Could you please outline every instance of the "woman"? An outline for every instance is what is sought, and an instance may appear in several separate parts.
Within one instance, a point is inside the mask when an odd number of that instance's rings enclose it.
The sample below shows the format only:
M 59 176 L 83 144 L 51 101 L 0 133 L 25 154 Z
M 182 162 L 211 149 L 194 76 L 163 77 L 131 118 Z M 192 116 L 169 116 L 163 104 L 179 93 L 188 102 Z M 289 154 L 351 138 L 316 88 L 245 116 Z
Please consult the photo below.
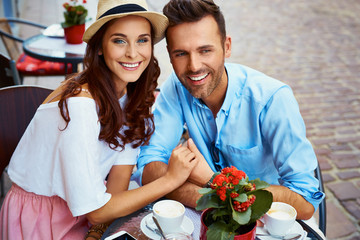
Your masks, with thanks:
M 184 183 L 197 161 L 194 154 L 184 147 L 178 146 L 171 156 L 168 172 L 161 178 L 140 188 L 128 190 L 130 178 L 138 153 L 138 147 L 147 143 L 154 129 L 152 117 L 150 110 L 154 100 L 153 92 L 157 85 L 157 79 L 160 71 L 156 60 L 153 55 L 153 44 L 161 40 L 168 22 L 165 16 L 154 12 L 147 11 L 146 1 L 112 0 L 99 0 L 97 19 L 87 30 L 83 38 L 88 44 L 84 60 L 85 70 L 67 81 L 52 93 L 39 108 L 16 149 L 9 165 L 8 173 L 14 184 L 5 199 L 1 210 L 0 239 L 83 239 L 89 228 L 89 222 L 94 225 L 101 224 L 90 229 L 86 237 L 99 238 L 104 229 L 102 224 L 131 213 L 175 189 Z M 107 185 L 103 184 L 107 176 Z

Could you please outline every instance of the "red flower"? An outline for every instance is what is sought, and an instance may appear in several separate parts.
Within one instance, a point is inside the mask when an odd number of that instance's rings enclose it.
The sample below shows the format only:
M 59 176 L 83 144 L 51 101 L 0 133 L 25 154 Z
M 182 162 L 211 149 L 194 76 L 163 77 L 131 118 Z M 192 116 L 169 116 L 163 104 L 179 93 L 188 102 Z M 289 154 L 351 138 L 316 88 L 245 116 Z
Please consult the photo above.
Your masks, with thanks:
M 213 222 L 221 221 L 222 222 L 233 225 L 233 229 L 237 229 L 241 226 L 251 223 L 255 220 L 259 219 L 268 210 L 272 200 L 271 192 L 264 193 L 267 190 L 262 190 L 270 185 L 258 179 L 253 180 L 249 180 L 249 178 L 243 171 L 239 170 L 233 166 L 221 169 L 221 172 L 216 174 L 210 185 L 212 190 L 206 189 L 206 191 L 198 191 L 204 195 L 199 200 L 198 203 L 197 210 L 202 210 L 209 208 L 220 209 L 215 211 L 209 212 L 209 218 L 212 218 Z M 262 202 L 256 201 L 255 195 L 257 191 L 264 191 L 262 195 L 264 198 Z M 217 224 L 210 224 L 209 229 L 224 231 L 221 226 L 214 226 Z M 258 184 L 256 187 L 254 183 Z
M 227 200 L 226 199 L 226 194 L 223 194 L 218 197 L 223 201 Z
M 235 192 L 232 192 L 230 195 L 231 198 L 235 198 L 239 196 L 239 194 Z
M 240 202 L 236 201 L 233 201 L 233 207 L 235 211 L 239 211 L 240 209 Z
M 228 179 L 231 184 L 234 179 L 234 176 L 230 175 L 229 174 Z
M 229 182 L 228 178 L 224 175 L 222 174 L 218 174 L 213 180 L 213 184 L 217 186 L 223 186 L 224 182 L 225 184 Z
M 86 4 L 87 2 L 87 0 L 83 0 L 83 4 Z
M 231 182 L 234 186 L 235 185 L 239 184 L 239 179 L 238 178 L 234 178 Z
M 246 211 L 255 201 L 256 197 L 255 195 L 249 195 L 247 201 L 246 201 L 242 203 L 241 203 L 237 201 L 233 201 L 233 207 L 235 211 L 242 212 Z
M 244 186 L 244 190 L 247 191 L 247 192 L 256 190 L 256 185 L 251 183 L 248 183 L 248 184 Z
M 244 172 L 240 170 L 234 170 L 232 174 L 238 179 L 240 180 L 241 179 L 246 178 L 246 176 L 245 172 Z
M 256 199 L 256 196 L 252 194 L 253 195 L 249 195 L 248 198 L 248 200 L 251 206 L 255 201 Z
M 225 174 L 232 173 L 235 171 L 239 171 L 235 168 L 237 167 L 232 166 L 231 167 L 227 167 L 223 169 L 222 169 L 221 173 L 227 175 Z
M 217 191 L 217 194 L 222 201 L 225 201 L 226 199 L 226 187 L 222 186 L 224 187 L 219 187 L 221 188 L 217 189 L 216 193 Z

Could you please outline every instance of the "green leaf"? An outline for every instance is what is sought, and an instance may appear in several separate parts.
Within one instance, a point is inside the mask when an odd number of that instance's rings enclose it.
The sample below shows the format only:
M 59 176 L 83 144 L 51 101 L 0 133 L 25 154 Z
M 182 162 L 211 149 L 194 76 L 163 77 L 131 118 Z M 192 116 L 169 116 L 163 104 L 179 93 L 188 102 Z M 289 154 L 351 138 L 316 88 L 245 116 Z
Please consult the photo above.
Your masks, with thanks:
M 207 234 L 207 240 L 233 240 L 235 235 L 235 233 L 230 232 L 229 226 L 224 222 L 220 221 L 216 222 L 215 222 L 208 227 Z
M 81 5 L 79 6 L 75 6 L 75 9 L 77 10 L 71 11 L 64 11 L 64 19 L 65 19 L 64 23 L 61 24 L 63 28 L 69 27 L 71 26 L 84 24 L 86 21 L 86 17 L 88 14 L 88 10 L 86 9 Z M 81 16 L 77 14 L 77 12 L 82 12 Z
M 213 190 L 210 188 L 202 188 L 197 191 L 202 195 L 206 194 L 212 191 L 216 191 L 214 190 Z
M 225 208 L 218 208 L 220 209 L 215 209 L 211 212 L 212 216 L 216 218 L 218 217 L 225 216 L 229 214 L 229 210 Z
M 244 178 L 240 180 L 239 183 L 240 186 L 247 185 L 248 183 L 247 179 L 245 178 Z
M 65 28 L 70 27 L 75 25 L 76 24 L 71 24 L 64 22 L 62 23 L 61 24 L 62 28 Z
M 233 199 L 242 203 L 247 201 L 247 194 L 243 193 L 241 194 L 237 197 L 235 199 Z
M 259 190 L 252 192 L 256 197 L 256 199 L 252 206 L 251 207 L 252 210 L 250 223 L 253 222 L 254 222 L 261 217 L 270 209 L 273 199 L 272 193 L 266 190 Z
M 215 192 L 213 193 L 211 193 L 204 195 L 198 199 L 196 208 L 195 209 L 199 211 L 199 210 L 203 210 L 207 208 L 223 208 L 221 201 L 218 196 L 217 196 Z
M 250 221 L 251 213 L 252 212 L 250 206 L 246 211 L 242 212 L 238 212 L 234 210 L 233 209 L 232 215 L 233 219 L 238 223 L 241 225 L 245 225 L 246 224 Z
M 270 184 L 266 183 L 268 182 L 262 181 L 258 178 L 257 179 L 249 181 L 251 183 L 255 184 L 256 186 L 256 190 L 258 190 L 266 188 L 270 186 Z

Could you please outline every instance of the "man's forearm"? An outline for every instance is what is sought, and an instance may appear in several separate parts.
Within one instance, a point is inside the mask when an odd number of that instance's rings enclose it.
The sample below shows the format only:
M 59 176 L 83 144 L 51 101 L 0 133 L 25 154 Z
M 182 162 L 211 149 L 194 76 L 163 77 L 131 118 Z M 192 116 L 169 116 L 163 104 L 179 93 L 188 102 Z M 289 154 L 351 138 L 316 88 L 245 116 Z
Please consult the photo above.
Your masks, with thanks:
M 145 166 L 142 175 L 142 184 L 144 185 L 149 183 L 159 178 L 164 175 L 167 171 L 168 165 L 165 163 L 159 161 L 155 161 L 150 163 Z
M 183 203 L 186 206 L 195 208 L 196 205 L 196 201 L 202 196 L 198 193 L 198 189 L 200 189 L 200 187 L 194 184 L 189 182 L 185 182 L 182 186 L 165 196 L 168 198 L 176 200 Z M 159 162 L 152 162 L 146 165 L 143 171 L 142 178 L 142 184 L 144 185 L 153 181 L 162 176 L 166 173 L 168 165 L 162 162 L 157 161 Z
M 273 201 L 276 202 L 283 202 L 287 203 L 291 205 L 296 209 L 297 213 L 297 219 L 307 219 L 311 218 L 314 212 L 314 208 L 312 204 L 307 201 L 299 194 L 294 192 L 288 188 L 283 186 L 273 185 L 269 186 L 266 190 L 270 191 L 273 195 Z
M 165 196 L 167 197 L 167 198 L 176 200 L 180 202 L 189 207 L 195 208 L 196 206 L 196 202 L 201 196 L 198 191 L 200 187 L 194 184 L 189 182 L 185 182 L 182 186 Z

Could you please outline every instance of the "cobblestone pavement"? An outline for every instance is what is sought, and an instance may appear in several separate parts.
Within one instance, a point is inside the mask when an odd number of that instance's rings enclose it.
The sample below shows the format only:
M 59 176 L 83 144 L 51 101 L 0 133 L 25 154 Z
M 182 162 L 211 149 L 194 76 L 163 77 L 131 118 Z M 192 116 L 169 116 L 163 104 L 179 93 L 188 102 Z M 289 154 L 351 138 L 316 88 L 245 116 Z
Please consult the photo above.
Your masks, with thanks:
M 354 0 L 299 0 L 295 1 L 281 0 L 215 0 L 221 7 L 226 19 L 228 32 L 232 37 L 233 50 L 231 58 L 227 61 L 240 63 L 259 70 L 290 85 L 299 103 L 307 128 L 307 134 L 315 149 L 323 174 L 325 182 L 327 206 L 327 239 L 360 240 L 360 170 L 360 22 L 359 18 L 360 8 L 360 1 Z M 50 24 L 61 18 L 61 2 L 57 5 L 59 9 L 47 5 L 54 5 L 53 1 L 41 0 L 25 1 L 23 8 L 27 18 L 46 24 Z M 171 70 L 166 53 L 164 40 L 159 45 L 156 53 L 162 68 L 162 76 L 166 76 Z M 167 0 L 149 0 L 149 6 L 153 9 L 160 11 Z M 161 76 L 160 84 L 166 78 Z M 96 0 L 89 0 L 90 4 Z

